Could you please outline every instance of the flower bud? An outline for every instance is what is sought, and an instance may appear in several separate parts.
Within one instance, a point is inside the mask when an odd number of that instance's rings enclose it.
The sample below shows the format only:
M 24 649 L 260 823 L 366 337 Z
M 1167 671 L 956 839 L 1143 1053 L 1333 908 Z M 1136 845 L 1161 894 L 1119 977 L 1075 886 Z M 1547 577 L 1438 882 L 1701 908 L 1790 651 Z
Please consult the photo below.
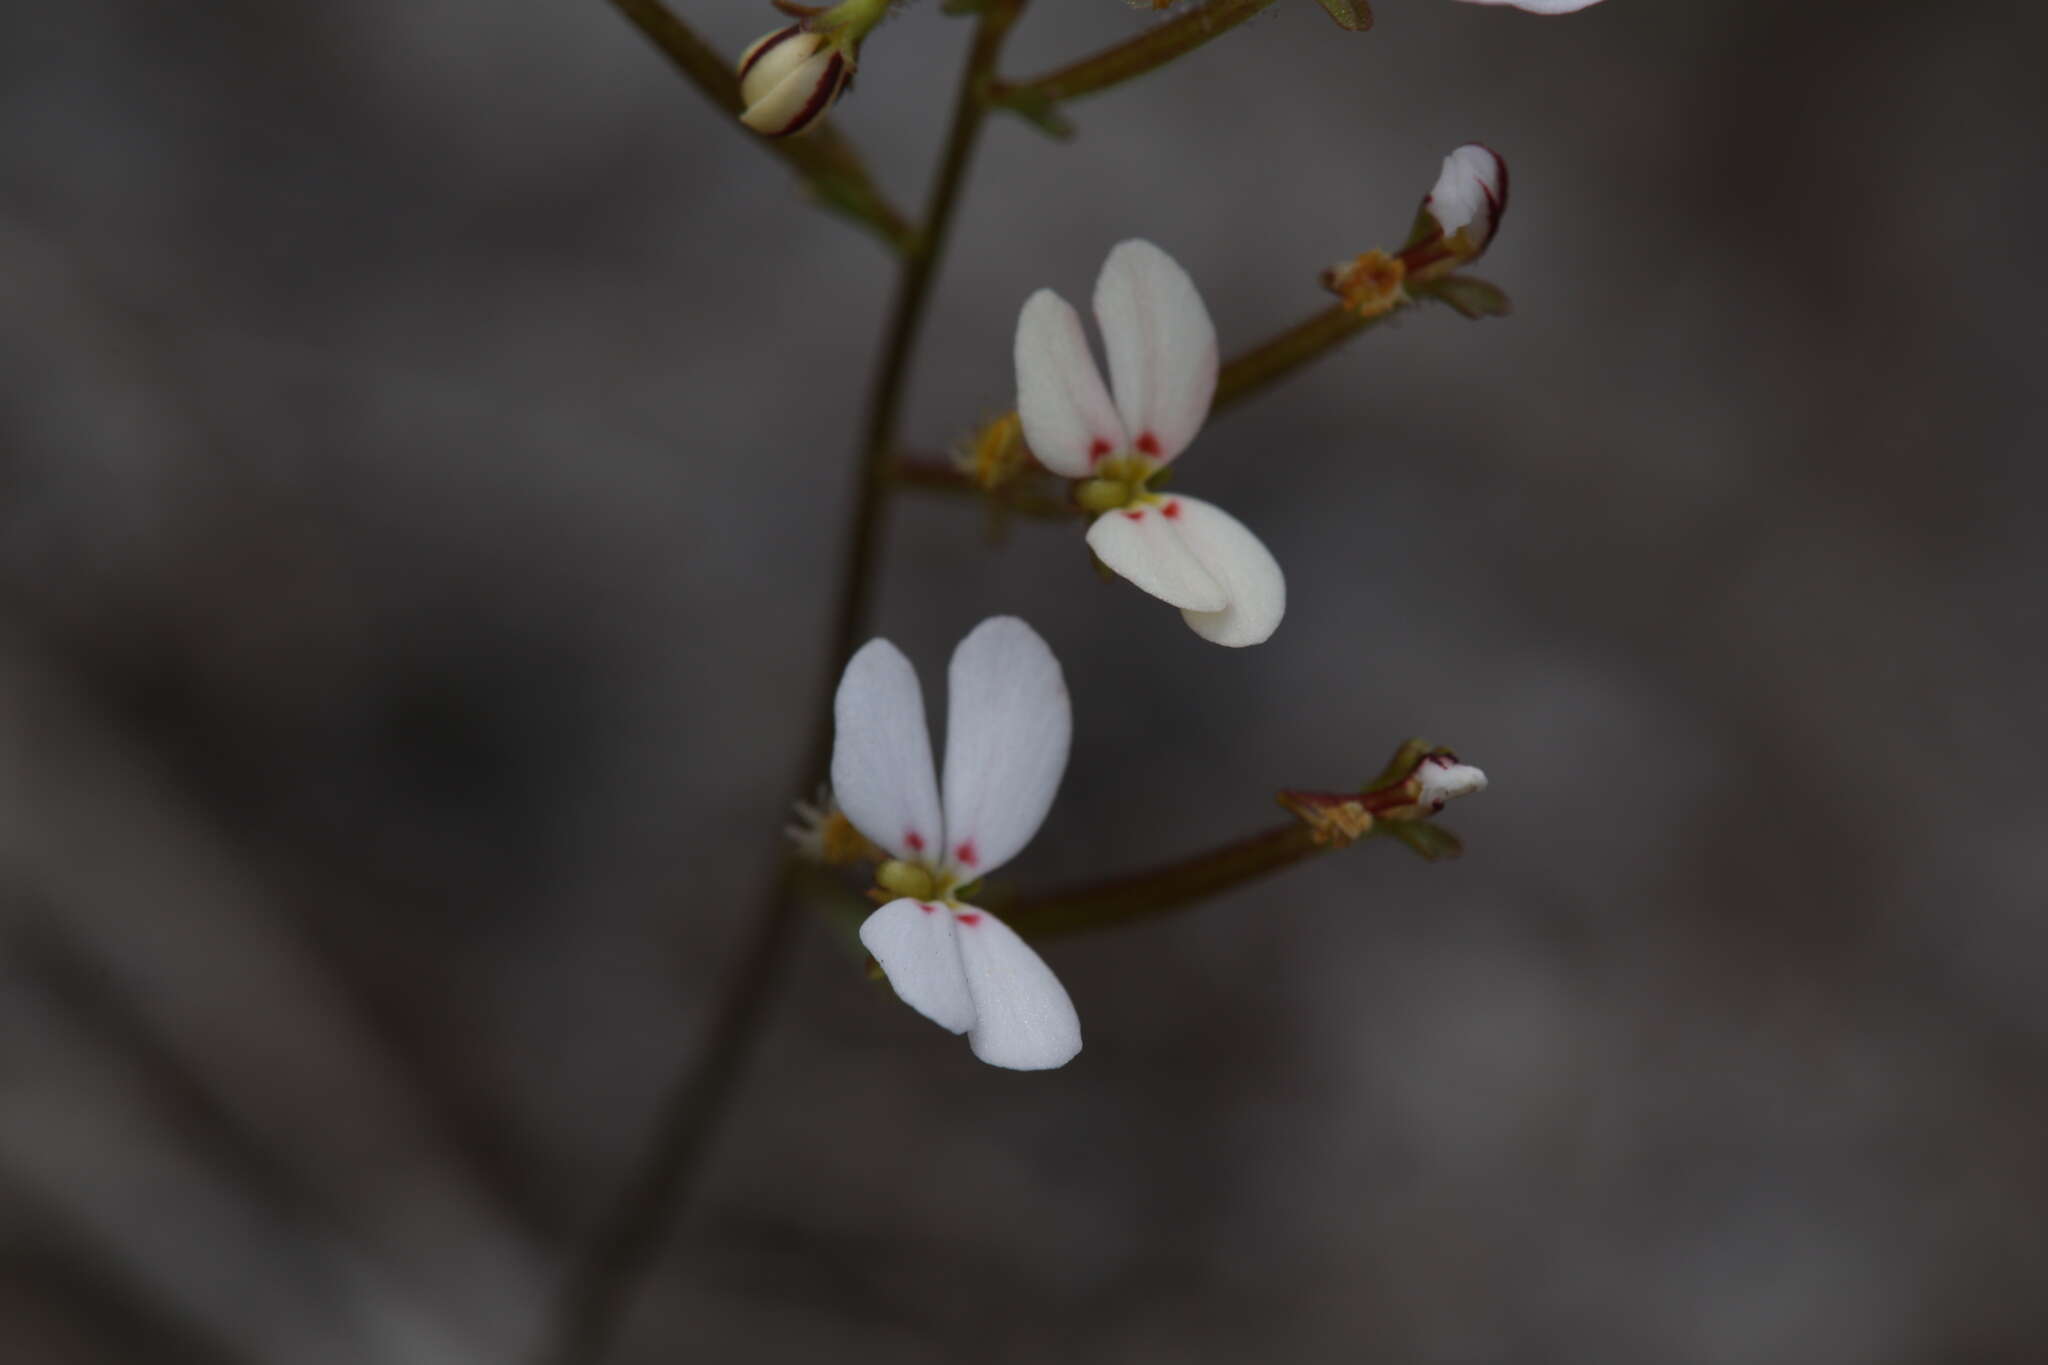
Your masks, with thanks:
M 1422 205 L 1423 213 L 1434 222 L 1453 253 L 1466 261 L 1478 257 L 1488 245 L 1508 204 L 1508 172 L 1504 160 L 1490 149 L 1477 143 L 1461 146 L 1445 158 L 1439 178 Z
M 1437 753 L 1425 757 L 1417 767 L 1415 777 L 1419 787 L 1418 803 L 1431 812 L 1440 811 L 1447 801 L 1485 790 L 1487 783 L 1485 774 L 1474 766 L 1462 763 L 1448 753 Z
M 740 58 L 738 70 L 743 106 L 742 123 L 765 136 L 780 137 L 798 133 L 811 126 L 829 109 L 850 82 L 855 67 L 849 52 L 831 39 L 797 24 L 762 36 Z

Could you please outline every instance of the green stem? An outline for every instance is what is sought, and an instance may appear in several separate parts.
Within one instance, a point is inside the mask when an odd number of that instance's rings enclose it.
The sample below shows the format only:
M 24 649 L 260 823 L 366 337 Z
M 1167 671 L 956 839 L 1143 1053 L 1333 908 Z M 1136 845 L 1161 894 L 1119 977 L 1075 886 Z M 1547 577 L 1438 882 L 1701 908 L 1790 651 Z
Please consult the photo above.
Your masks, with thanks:
M 949 134 L 916 241 L 907 253 L 869 402 L 863 440 L 854 539 L 850 551 L 851 572 L 844 582 L 835 658 L 841 663 L 851 652 L 865 621 L 871 565 L 881 532 L 882 515 L 898 439 L 897 431 L 913 352 L 924 319 L 936 271 L 946 247 L 960 192 L 986 117 L 987 105 L 982 97 L 1006 36 L 1027 0 L 991 0 L 980 16 L 955 101 Z M 819 752 L 829 753 L 829 729 Z
M 594 1365 L 608 1353 L 633 1295 L 683 1204 L 759 1033 L 789 946 L 799 898 L 793 894 L 796 862 L 784 854 L 754 916 L 750 943 L 713 1012 L 704 1043 L 668 1092 L 642 1156 L 565 1279 L 538 1358 L 549 1365 Z M 905 235 L 905 261 L 873 389 L 860 454 L 859 481 L 846 560 L 813 729 L 804 758 L 805 790 L 825 772 L 832 742 L 831 701 L 840 669 L 869 623 L 891 460 L 914 345 L 987 106 L 982 96 L 1006 35 L 1026 0 L 995 0 L 980 18 L 955 107 L 953 123 L 920 231 Z M 612 0 L 624 10 L 668 13 L 646 0 Z
M 1342 343 L 1412 305 L 1406 300 L 1384 313 L 1365 317 L 1340 305 L 1332 305 L 1247 352 L 1234 357 L 1221 368 L 1211 414 L 1219 412 L 1319 357 Z
M 1051 520 L 1073 520 L 1087 514 L 1068 497 L 1024 485 L 1021 477 L 989 488 L 965 472 L 938 457 L 902 457 L 892 465 L 891 476 L 901 488 L 984 497 L 1005 510 L 1029 517 Z
M 898 253 L 909 253 L 915 238 L 914 229 L 890 203 L 874 183 L 856 149 L 834 128 L 824 123 L 797 137 L 770 139 L 758 137 L 736 122 L 743 108 L 737 76 L 732 64 L 706 43 L 660 0 L 610 0 L 710 101 L 733 116 L 733 125 L 757 144 L 786 161 L 823 205 L 861 222 Z
M 1391 833 L 1428 860 L 1458 856 L 1461 844 L 1455 835 L 1435 825 L 1419 806 L 1418 766 L 1427 755 L 1450 753 L 1414 738 L 1401 745 L 1374 782 L 1354 793 L 1284 789 L 1277 798 L 1298 820 L 1164 866 L 1075 889 L 1026 899 L 998 908 L 1004 919 L 1020 932 L 1037 937 L 1114 925 L 1184 907 L 1329 850 L 1346 847 L 1374 834 Z
M 649 1271 L 667 1228 L 676 1216 L 765 1015 L 791 938 L 797 900 L 791 893 L 795 862 L 777 849 L 778 872 L 752 916 L 752 937 L 714 1007 L 704 1043 L 665 1095 L 644 1146 L 625 1183 L 602 1214 L 560 1286 L 536 1359 L 544 1365 L 594 1365 L 605 1358 L 622 1324 L 633 1293 Z
M 1290 823 L 1178 862 L 1096 884 L 1023 900 L 1001 909 L 1002 918 L 1019 932 L 1033 938 L 1109 926 L 1178 909 L 1339 846 L 1319 840 L 1315 831 L 1299 821 Z
M 1208 0 L 1173 19 L 1103 51 L 1030 80 L 996 83 L 989 92 L 991 102 L 1042 122 L 1053 120 L 1052 110 L 1059 103 L 1093 93 L 1142 75 L 1209 42 L 1267 8 L 1274 0 Z

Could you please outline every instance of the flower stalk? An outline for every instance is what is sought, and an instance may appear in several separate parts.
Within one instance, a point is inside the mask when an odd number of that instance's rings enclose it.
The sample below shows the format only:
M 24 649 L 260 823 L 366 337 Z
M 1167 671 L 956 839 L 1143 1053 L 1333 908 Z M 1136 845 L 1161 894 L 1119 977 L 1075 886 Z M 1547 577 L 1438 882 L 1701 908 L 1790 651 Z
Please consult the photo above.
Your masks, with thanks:
M 635 1289 L 643 1281 L 670 1223 L 681 1208 L 759 1032 L 792 939 L 802 864 L 784 849 L 752 920 L 748 945 L 714 1011 L 704 1043 L 669 1088 L 641 1156 L 564 1279 L 538 1355 L 546 1365 L 595 1365 L 606 1357 Z M 911 354 L 987 107 L 983 96 L 1007 33 L 1028 0 L 992 0 L 980 15 L 941 163 L 920 228 L 883 233 L 904 257 L 903 271 L 870 399 L 869 416 L 859 453 L 860 474 L 844 573 L 800 790 L 814 786 L 825 772 L 833 744 L 832 706 L 840 668 L 866 627 L 872 599 L 891 460 Z M 710 96 L 736 115 L 741 112 L 737 76 L 658 0 L 612 0 Z M 767 144 L 801 167 L 829 128 L 807 136 Z
M 1294 821 L 1170 864 L 1078 888 L 1023 899 L 1001 909 L 1006 920 L 1020 932 L 1034 938 L 1115 926 L 1184 908 L 1310 858 L 1378 834 L 1392 835 L 1429 861 L 1456 857 L 1463 849 L 1457 837 L 1430 820 L 1447 800 L 1484 789 L 1485 777 L 1447 751 L 1413 739 L 1399 748 L 1383 772 L 1362 790 L 1346 792 L 1287 790 L 1277 794 L 1278 803 L 1296 817 Z
M 835 635 L 830 655 L 834 669 L 850 655 L 866 624 L 882 523 L 911 358 L 968 169 L 989 109 L 983 96 L 1006 38 L 1027 0 L 992 0 L 981 10 L 955 102 L 950 129 L 921 227 L 907 251 L 870 398 L 860 458 L 861 474 Z M 822 770 L 829 753 L 829 724 L 814 747 L 813 770 Z
M 1220 372 L 1214 407 L 1224 409 L 1326 354 L 1342 343 L 1400 311 L 1406 305 L 1399 303 L 1380 313 L 1366 316 L 1339 303 L 1324 309 L 1252 349 L 1233 357 Z
M 1068 138 L 1074 130 L 1058 112 L 1059 104 L 1126 82 L 1184 55 L 1235 28 L 1271 5 L 1274 0 L 1207 0 L 1172 19 L 1105 50 L 1029 80 L 994 83 L 986 95 L 990 103 L 1026 118 L 1057 138 Z
M 1297 820 L 1186 859 L 1119 878 L 1021 900 L 1000 910 L 1006 920 L 1023 935 L 1036 938 L 1115 926 L 1186 907 L 1319 854 L 1337 845 L 1319 837 L 1314 827 Z

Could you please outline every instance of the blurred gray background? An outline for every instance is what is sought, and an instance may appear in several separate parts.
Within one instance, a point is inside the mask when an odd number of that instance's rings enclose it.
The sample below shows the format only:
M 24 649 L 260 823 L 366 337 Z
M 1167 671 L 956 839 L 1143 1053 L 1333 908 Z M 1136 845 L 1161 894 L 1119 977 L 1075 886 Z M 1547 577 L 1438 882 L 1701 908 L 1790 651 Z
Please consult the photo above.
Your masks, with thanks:
M 1077 702 L 1077 742 L 1062 800 L 1013 874 L 1025 889 L 1138 867 L 1275 821 L 1273 788 L 1358 784 L 1410 733 L 1457 746 L 1495 785 L 1446 815 L 1471 852 L 1444 866 L 1373 841 L 1168 920 L 1049 947 L 1083 1015 L 1087 1051 L 1053 1075 L 998 1073 L 867 983 L 823 924 L 806 924 L 773 1023 L 619 1354 L 620 1361 L 2028 1363 L 2048 1355 L 2048 799 L 2043 796 L 2041 261 L 2044 18 L 2031 5 L 1619 0 L 1562 20 L 1432 0 L 1382 0 L 1374 33 L 1344 35 L 1307 0 L 1275 11 L 1145 84 L 1075 105 L 1076 143 L 992 124 L 922 350 L 907 435 L 935 449 L 1009 403 L 1015 311 L 1042 284 L 1081 299 L 1114 240 L 1149 235 L 1200 281 L 1230 354 L 1317 308 L 1324 264 L 1400 237 L 1446 150 L 1484 138 L 1511 161 L 1515 202 L 1484 270 L 1519 306 L 1497 323 L 1424 309 L 1213 423 L 1180 476 L 1257 527 L 1288 569 L 1292 610 L 1269 646 L 1222 652 L 1124 585 L 1097 581 L 1070 527 L 1026 524 L 992 548 L 974 504 L 907 494 L 892 525 L 880 622 L 935 682 L 952 642 L 985 613 L 1026 615 L 1063 657 Z M 881 249 L 825 215 L 599 0 L 356 0 L 344 6 L 9 0 L 0 87 L 0 1357 L 10 1362 L 500 1362 L 519 1358 L 570 1243 L 612 1191 L 738 950 L 810 719 L 865 375 L 892 277 Z M 967 28 L 927 0 L 877 34 L 839 121 L 906 207 L 920 203 Z M 1039 0 L 1005 66 L 1027 75 L 1149 23 L 1113 0 Z M 724 51 L 779 22 L 767 8 L 710 0 L 681 7 Z

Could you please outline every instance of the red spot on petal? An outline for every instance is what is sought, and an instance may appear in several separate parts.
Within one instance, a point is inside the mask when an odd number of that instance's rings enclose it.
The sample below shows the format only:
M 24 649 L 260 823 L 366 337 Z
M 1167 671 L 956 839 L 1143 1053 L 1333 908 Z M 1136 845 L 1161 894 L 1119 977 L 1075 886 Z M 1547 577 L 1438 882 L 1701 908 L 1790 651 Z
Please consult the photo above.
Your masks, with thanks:
M 978 853 L 971 839 L 960 844 L 956 850 L 956 857 L 965 867 L 974 867 L 978 860 Z
M 956 915 L 957 921 L 962 924 L 971 926 L 979 923 L 982 915 L 972 912 L 964 912 Z
M 1161 449 L 1158 439 L 1154 433 L 1147 431 L 1140 434 L 1134 443 L 1137 450 L 1147 455 L 1156 457 L 1160 455 Z
M 936 906 L 926 903 L 920 903 L 920 909 L 925 913 L 929 914 L 935 912 Z
M 1111 443 L 1101 438 L 1097 438 L 1092 442 L 1087 456 L 1091 462 L 1098 460 L 1109 454 L 1112 449 Z
M 914 830 L 906 830 L 903 840 L 906 846 L 914 852 L 922 852 L 925 847 L 925 842 L 922 836 Z
M 1180 514 L 1180 504 L 1176 501 L 1167 501 L 1163 507 L 1162 512 L 1165 517 L 1171 519 L 1177 519 Z
M 1144 518 L 1144 514 L 1143 510 L 1130 510 L 1123 513 L 1127 518 L 1133 521 L 1140 521 Z

